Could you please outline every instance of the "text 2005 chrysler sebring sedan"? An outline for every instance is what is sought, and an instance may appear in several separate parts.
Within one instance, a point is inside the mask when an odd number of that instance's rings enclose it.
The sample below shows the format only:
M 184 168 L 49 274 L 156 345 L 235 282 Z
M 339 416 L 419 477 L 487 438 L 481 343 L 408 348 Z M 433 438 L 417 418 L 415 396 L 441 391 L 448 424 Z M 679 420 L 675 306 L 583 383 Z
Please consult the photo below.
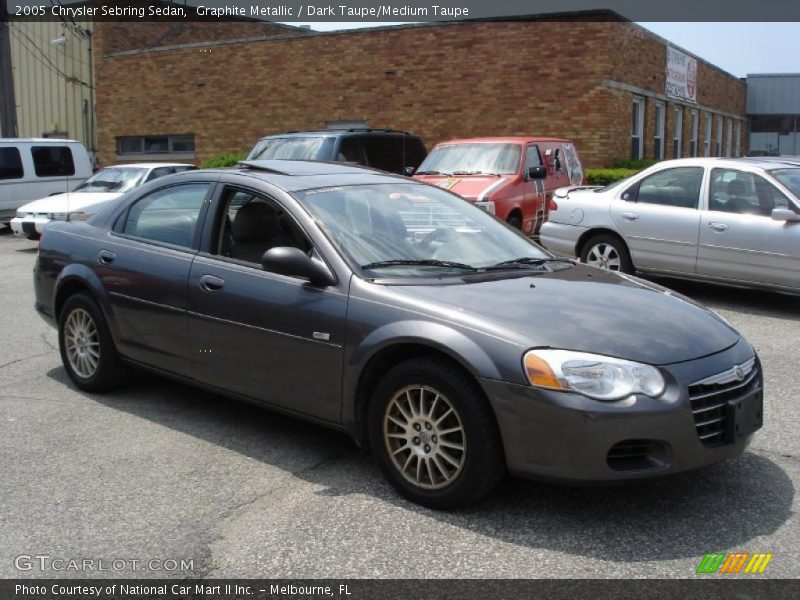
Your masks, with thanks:
M 489 492 L 507 471 L 517 476 L 584 482 L 638 479 L 701 467 L 739 454 L 762 421 L 762 375 L 752 346 L 717 315 L 663 288 L 629 277 L 553 257 L 526 238 L 450 192 L 403 178 L 349 165 L 292 161 L 254 161 L 233 169 L 190 172 L 166 177 L 133 191 L 85 222 L 56 222 L 46 226 L 34 274 L 38 312 L 58 327 L 61 353 L 68 375 L 83 391 L 98 392 L 112 388 L 127 365 L 138 365 L 223 393 L 343 429 L 372 450 L 388 480 L 403 494 L 420 503 L 439 508 L 468 503 Z

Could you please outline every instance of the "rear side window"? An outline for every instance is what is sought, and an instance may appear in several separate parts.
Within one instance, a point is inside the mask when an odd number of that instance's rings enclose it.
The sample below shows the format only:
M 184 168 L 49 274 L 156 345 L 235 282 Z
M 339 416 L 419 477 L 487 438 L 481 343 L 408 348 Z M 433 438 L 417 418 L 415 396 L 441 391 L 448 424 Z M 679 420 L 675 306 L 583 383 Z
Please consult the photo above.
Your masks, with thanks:
M 365 151 L 368 165 L 375 168 L 394 173 L 402 173 L 404 165 L 403 156 L 403 145 L 404 140 L 403 137 L 376 135 L 363 137 L 361 141 Z
M 36 175 L 40 177 L 67 176 L 71 176 L 75 174 L 75 169 L 71 149 L 65 146 L 33 146 L 31 150 Z
M 626 200 L 632 200 L 643 203 L 694 209 L 698 208 L 699 193 L 703 175 L 703 167 L 680 167 L 678 168 L 665 169 L 646 177 L 624 193 L 622 198 Z
M 126 216 L 114 230 L 124 234 L 191 249 L 198 222 L 210 184 L 194 183 L 163 188 L 139 200 L 131 206 Z
M 18 179 L 23 177 L 23 169 L 20 154 L 18 148 L 0 148 L 0 180 L 7 179 Z

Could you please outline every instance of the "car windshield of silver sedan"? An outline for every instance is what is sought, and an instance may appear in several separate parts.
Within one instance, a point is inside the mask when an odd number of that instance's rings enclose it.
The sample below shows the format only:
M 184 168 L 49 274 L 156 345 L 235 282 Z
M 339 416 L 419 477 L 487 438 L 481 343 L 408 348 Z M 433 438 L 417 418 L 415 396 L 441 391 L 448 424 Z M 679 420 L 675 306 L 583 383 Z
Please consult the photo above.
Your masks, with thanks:
M 125 192 L 137 186 L 143 180 L 148 170 L 144 168 L 124 167 L 126 168 L 114 167 L 109 167 L 99 171 L 87 179 L 73 191 L 85 193 L 106 193 L 110 192 L 121 193 Z
M 800 169 L 794 168 L 796 169 L 779 169 L 770 171 L 770 174 L 792 192 L 796 198 L 800 200 Z
M 517 172 L 520 161 L 520 146 L 516 144 L 498 143 L 465 143 L 436 147 L 426 158 L 415 173 L 422 175 L 426 174 L 441 175 L 472 175 L 487 174 L 494 175 L 513 174 Z
M 354 269 L 368 277 L 425 277 L 445 275 L 461 275 L 472 272 L 515 270 L 545 270 L 552 263 L 570 263 L 552 257 L 534 243 L 488 214 L 460 198 L 436 187 L 405 183 L 393 184 L 357 185 L 306 190 L 295 195 Z

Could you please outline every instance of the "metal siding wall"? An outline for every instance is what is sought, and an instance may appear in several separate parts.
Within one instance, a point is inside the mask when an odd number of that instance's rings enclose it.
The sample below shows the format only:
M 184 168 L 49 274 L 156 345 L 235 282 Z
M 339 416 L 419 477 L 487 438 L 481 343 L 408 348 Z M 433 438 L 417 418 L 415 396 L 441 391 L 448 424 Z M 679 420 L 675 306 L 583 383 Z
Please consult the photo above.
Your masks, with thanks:
M 754 115 L 787 115 L 800 114 L 800 74 L 792 75 L 769 75 L 765 76 L 755 75 L 747 76 L 747 113 Z
M 84 116 L 83 101 L 92 102 L 91 88 L 78 82 L 92 83 L 91 68 L 91 38 L 82 39 L 58 22 L 11 22 L 12 60 L 20 137 L 41 137 L 45 132 L 56 131 L 66 132 L 68 138 L 80 140 L 89 149 L 95 146 L 95 141 L 90 139 L 94 117 L 91 108 Z M 50 41 L 63 36 L 67 37 L 67 44 L 60 46 L 53 46 Z M 92 22 L 77 22 L 82 29 L 92 29 Z

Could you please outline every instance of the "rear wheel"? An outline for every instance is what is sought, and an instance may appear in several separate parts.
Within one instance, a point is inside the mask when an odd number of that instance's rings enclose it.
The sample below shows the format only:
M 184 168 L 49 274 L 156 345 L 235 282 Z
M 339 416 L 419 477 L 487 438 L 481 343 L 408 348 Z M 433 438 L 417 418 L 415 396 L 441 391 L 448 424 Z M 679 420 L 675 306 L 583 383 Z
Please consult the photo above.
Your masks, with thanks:
M 118 385 L 124 377 L 126 370 L 118 355 L 102 312 L 94 300 L 86 294 L 80 293 L 69 297 L 61 310 L 59 322 L 59 347 L 63 364 L 70 378 L 80 389 L 90 392 L 98 392 L 109 391 Z
M 626 245 L 620 238 L 609 234 L 599 234 L 590 238 L 584 245 L 581 254 L 581 261 L 589 265 L 608 270 L 631 274 L 635 271 Z
M 388 372 L 378 385 L 370 406 L 369 421 L 370 441 L 378 463 L 386 477 L 399 492 L 411 500 L 429 507 L 443 509 L 469 504 L 488 494 L 505 475 L 505 464 L 500 437 L 490 406 L 476 382 L 459 368 L 443 359 L 419 358 L 403 362 Z

